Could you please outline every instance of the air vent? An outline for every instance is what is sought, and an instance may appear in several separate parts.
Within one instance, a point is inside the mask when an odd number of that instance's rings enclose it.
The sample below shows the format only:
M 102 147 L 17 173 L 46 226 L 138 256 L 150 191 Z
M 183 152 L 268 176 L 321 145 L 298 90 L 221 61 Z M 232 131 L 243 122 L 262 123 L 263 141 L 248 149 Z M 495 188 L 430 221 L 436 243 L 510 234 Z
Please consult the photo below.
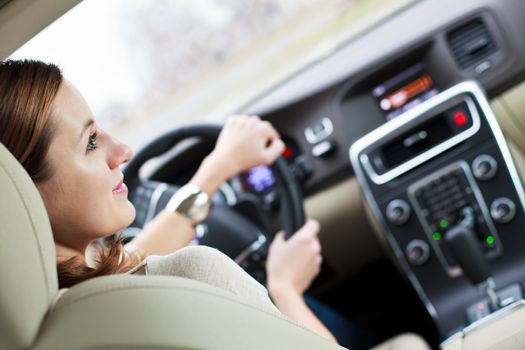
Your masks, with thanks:
M 479 62 L 491 54 L 497 51 L 497 47 L 488 30 L 484 23 L 479 18 L 468 23 L 449 33 L 447 37 L 450 47 L 458 64 L 462 68 L 466 68 Z

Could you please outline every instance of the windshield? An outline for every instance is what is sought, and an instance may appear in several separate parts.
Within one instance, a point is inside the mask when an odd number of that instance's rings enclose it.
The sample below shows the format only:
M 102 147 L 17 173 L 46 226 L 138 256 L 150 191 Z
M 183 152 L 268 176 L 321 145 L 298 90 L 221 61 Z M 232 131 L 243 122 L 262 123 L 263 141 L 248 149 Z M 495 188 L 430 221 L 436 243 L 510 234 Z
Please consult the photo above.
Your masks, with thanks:
M 136 0 L 85 0 L 12 54 L 11 58 L 34 58 L 59 64 L 67 78 L 80 89 L 97 118 L 100 125 L 135 149 L 156 135 L 183 123 L 221 120 L 237 108 L 310 62 L 330 52 L 343 42 L 390 14 L 415 0 L 208 0 L 164 1 Z

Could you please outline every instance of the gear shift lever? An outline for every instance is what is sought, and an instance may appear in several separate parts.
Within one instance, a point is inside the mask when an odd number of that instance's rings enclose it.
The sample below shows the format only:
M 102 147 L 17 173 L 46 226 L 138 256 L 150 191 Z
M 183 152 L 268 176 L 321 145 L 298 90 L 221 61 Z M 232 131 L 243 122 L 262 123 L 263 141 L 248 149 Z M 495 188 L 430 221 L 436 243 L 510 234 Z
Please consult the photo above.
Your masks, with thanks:
M 474 223 L 474 210 L 470 207 L 466 207 L 462 209 L 463 220 L 448 230 L 446 234 L 445 239 L 459 265 L 462 269 L 466 277 L 475 285 L 481 288 L 487 296 L 492 310 L 494 311 L 500 308 L 500 301 L 495 291 L 495 283 L 491 275 L 488 264 L 477 239 L 473 231 Z

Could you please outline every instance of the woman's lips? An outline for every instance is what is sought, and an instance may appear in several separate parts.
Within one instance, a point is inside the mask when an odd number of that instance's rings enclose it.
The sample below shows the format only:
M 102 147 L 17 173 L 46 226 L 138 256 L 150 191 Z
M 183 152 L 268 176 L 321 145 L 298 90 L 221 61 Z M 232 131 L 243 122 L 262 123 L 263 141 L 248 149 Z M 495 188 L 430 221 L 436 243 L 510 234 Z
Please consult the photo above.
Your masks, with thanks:
M 121 181 L 112 191 L 113 194 L 116 195 L 124 194 L 128 192 L 127 186 Z

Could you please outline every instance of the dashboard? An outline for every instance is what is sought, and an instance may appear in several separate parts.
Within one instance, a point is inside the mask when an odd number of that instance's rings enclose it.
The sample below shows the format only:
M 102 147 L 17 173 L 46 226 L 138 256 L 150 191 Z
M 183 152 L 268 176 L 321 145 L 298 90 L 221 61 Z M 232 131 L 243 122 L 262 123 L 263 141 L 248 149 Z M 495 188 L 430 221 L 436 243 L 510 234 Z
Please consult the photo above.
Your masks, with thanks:
M 467 79 L 474 79 L 480 82 L 489 96 L 494 96 L 521 81 L 525 73 L 525 43 L 522 39 L 525 27 L 520 15 L 525 13 L 525 3 L 516 0 L 494 1 L 450 1 L 425 0 L 416 2 L 341 46 L 328 56 L 303 69 L 277 87 L 243 107 L 240 112 L 259 115 L 273 123 L 299 158 L 298 167 L 306 194 L 311 194 L 353 174 L 347 155 L 348 148 L 360 137 L 454 84 Z
M 485 317 L 479 295 L 468 280 L 469 265 L 460 264 L 462 257 L 449 252 L 456 245 L 448 235 L 448 228 L 461 226 L 469 220 L 477 220 L 473 230 L 482 250 L 478 257 L 491 263 L 501 300 L 520 300 L 524 277 L 520 272 L 519 238 L 512 234 L 523 222 L 522 188 L 503 140 L 494 141 L 498 128 L 491 126 L 490 108 L 482 96 L 493 98 L 525 80 L 525 22 L 521 19 L 525 13 L 525 2 L 517 0 L 483 0 L 475 1 L 426 0 L 415 2 L 342 45 L 325 57 L 304 68 L 272 90 L 245 105 L 239 112 L 258 115 L 274 124 L 290 149 L 288 160 L 301 183 L 306 197 L 318 195 L 344 180 L 356 177 L 371 211 L 372 223 L 390 249 L 391 257 L 418 294 L 432 318 L 442 341 L 461 331 L 464 327 Z M 389 137 L 392 130 L 408 128 L 407 116 L 442 97 L 450 96 L 442 102 L 446 109 L 432 109 L 432 118 L 416 125 L 400 137 Z M 350 163 L 349 150 L 374 134 L 376 148 L 363 148 L 369 162 L 357 158 Z M 495 182 L 482 180 L 478 175 L 493 159 L 501 166 Z M 450 202 L 438 210 L 427 201 L 441 191 L 452 191 Z M 481 90 L 467 88 L 456 95 L 450 93 L 451 88 L 467 80 L 474 80 Z M 514 207 L 518 214 L 507 222 L 499 221 L 498 213 Z M 392 218 L 408 207 L 413 215 L 396 223 Z M 411 168 L 406 165 L 425 159 Z M 379 130 L 390 130 L 378 136 Z
M 242 107 L 238 112 L 249 115 L 256 114 L 271 122 L 279 132 L 287 146 L 283 155 L 300 183 L 307 199 L 330 191 L 345 180 L 356 179 L 371 211 L 371 222 L 403 276 L 409 281 L 432 320 L 441 342 L 470 325 L 484 318 L 489 307 L 466 277 L 478 275 L 479 269 L 470 269 L 450 250 L 461 244 L 451 243 L 447 229 L 461 227 L 467 221 L 478 220 L 470 228 L 482 252 L 469 254 L 490 262 L 500 300 L 513 301 L 521 299 L 525 277 L 519 268 L 521 261 L 519 249 L 525 242 L 511 233 L 523 225 L 523 190 L 509 155 L 484 96 L 494 98 L 525 79 L 525 23 L 521 20 L 525 11 L 525 2 L 518 0 L 482 0 L 476 1 L 423 0 L 415 2 L 347 42 L 329 55 L 304 68 L 276 87 Z M 325 287 L 337 279 L 344 280 L 345 265 L 357 265 L 353 256 L 368 255 L 361 261 L 370 262 L 374 243 L 358 242 L 352 238 L 354 228 L 368 226 L 358 234 L 361 240 L 371 240 L 368 225 L 361 209 L 360 196 L 355 193 L 350 207 L 344 207 L 346 194 L 329 198 L 318 207 L 326 213 L 330 237 L 322 241 L 326 264 L 323 272 L 330 271 Z M 270 168 L 258 167 L 229 180 L 234 195 L 272 206 L 275 178 Z M 176 159 L 179 169 L 187 169 L 173 179 L 171 160 L 156 170 L 154 180 L 181 184 L 187 181 L 195 169 L 191 160 L 201 158 L 211 150 L 212 145 L 201 144 L 189 148 Z M 348 151 L 374 135 L 374 143 L 363 147 L 368 163 L 357 157 L 351 163 Z M 497 175 L 486 181 L 475 175 L 495 162 L 500 166 Z M 501 221 L 498 215 L 513 207 L 515 212 L 509 222 Z M 436 204 L 428 199 L 438 192 L 447 193 Z M 430 117 L 415 118 L 424 109 Z M 454 86 L 467 86 L 454 93 Z M 411 216 L 403 218 L 403 212 L 412 212 Z M 467 79 L 478 83 L 463 83 Z

